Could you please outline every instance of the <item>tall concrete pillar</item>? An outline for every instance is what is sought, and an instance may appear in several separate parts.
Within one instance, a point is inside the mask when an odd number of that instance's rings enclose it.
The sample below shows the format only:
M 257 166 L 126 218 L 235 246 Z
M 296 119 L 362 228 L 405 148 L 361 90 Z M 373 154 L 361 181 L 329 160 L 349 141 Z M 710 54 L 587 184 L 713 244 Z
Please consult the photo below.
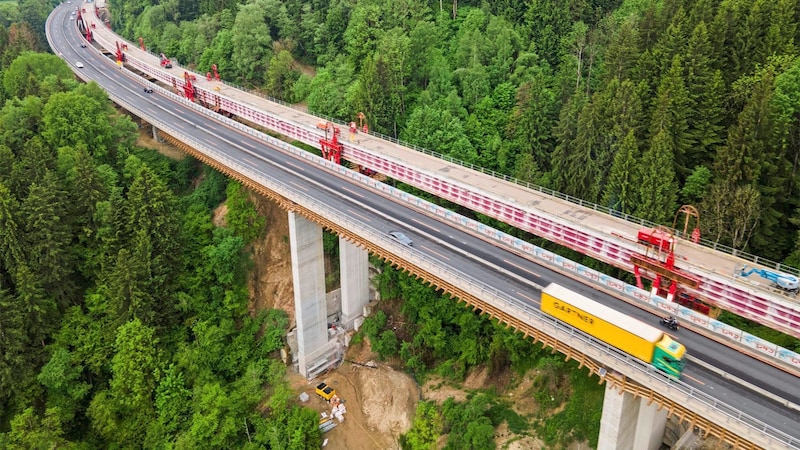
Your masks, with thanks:
M 324 270 L 322 229 L 319 225 L 289 211 L 289 227 L 293 280 L 295 309 L 297 326 L 298 360 L 300 374 L 309 378 L 317 365 L 316 360 L 324 354 L 328 346 L 327 319 Z
M 655 403 L 648 405 L 646 399 L 635 397 L 631 394 L 618 392 L 607 382 L 605 393 L 598 446 L 598 450 L 637 450 L 641 449 L 656 450 L 660 448 L 662 442 L 666 424 L 667 414 L 663 409 L 659 411 Z
M 663 442 L 667 419 L 667 411 L 664 409 L 659 409 L 656 403 L 647 404 L 647 399 L 643 398 L 638 398 L 639 414 L 637 420 L 636 434 L 634 440 L 634 448 L 640 448 L 654 450 L 658 450 L 661 446 Z
M 160 135 L 159 137 L 159 132 L 158 128 L 154 125 L 151 125 L 153 139 L 157 142 L 161 142 Z
M 369 276 L 368 255 L 367 251 L 340 237 L 339 241 L 340 247 L 340 273 L 342 309 L 341 323 L 348 330 L 352 329 L 356 318 L 363 315 L 363 307 L 369 302 Z

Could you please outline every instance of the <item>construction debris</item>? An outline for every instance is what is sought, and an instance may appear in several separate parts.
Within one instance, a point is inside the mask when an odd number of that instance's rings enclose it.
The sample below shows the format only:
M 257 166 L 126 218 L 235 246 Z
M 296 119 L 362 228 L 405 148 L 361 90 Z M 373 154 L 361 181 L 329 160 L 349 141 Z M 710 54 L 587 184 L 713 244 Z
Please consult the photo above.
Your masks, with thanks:
M 341 424 L 344 420 L 344 415 L 346 412 L 344 401 L 337 396 L 332 389 L 323 383 L 317 386 L 317 393 L 324 399 L 328 394 L 329 396 L 328 402 L 332 408 L 330 413 L 324 411 L 320 413 L 321 419 L 320 418 L 319 428 L 321 432 L 325 433 L 331 430 L 337 426 L 337 422 Z

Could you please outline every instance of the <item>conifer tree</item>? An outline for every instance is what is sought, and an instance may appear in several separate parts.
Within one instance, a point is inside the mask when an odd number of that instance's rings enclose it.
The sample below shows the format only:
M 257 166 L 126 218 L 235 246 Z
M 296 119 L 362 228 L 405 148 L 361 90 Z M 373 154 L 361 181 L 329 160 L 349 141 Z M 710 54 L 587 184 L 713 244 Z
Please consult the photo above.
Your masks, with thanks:
M 594 94 L 592 102 L 587 105 L 580 113 L 575 137 L 572 141 L 566 167 L 561 168 L 564 184 L 558 189 L 566 194 L 590 201 L 596 201 L 599 193 L 598 188 L 602 182 L 604 169 L 601 164 L 608 159 L 608 149 L 603 147 L 601 134 L 605 132 L 598 98 L 600 94 Z
M 618 79 L 623 80 L 629 77 L 634 67 L 639 56 L 639 50 L 637 46 L 639 38 L 639 35 L 633 15 L 622 22 L 615 30 L 611 36 L 605 50 L 604 62 L 606 75 L 608 79 Z
M 669 139 L 669 148 L 674 156 L 674 162 L 668 165 L 674 168 L 679 180 L 683 181 L 690 171 L 687 155 L 690 151 L 691 144 L 688 131 L 688 116 L 689 97 L 683 79 L 683 70 L 680 56 L 676 55 L 672 60 L 672 64 L 667 74 L 662 78 L 653 104 L 650 129 L 651 148 L 659 134 L 663 134 L 662 139 Z
M 0 182 L 0 268 L 4 268 L 7 273 L 14 273 L 19 265 L 24 263 L 25 257 L 20 239 L 22 231 L 18 222 L 19 209 L 20 207 L 18 202 L 11 192 L 4 184 Z
M 560 113 L 559 120 L 554 130 L 554 137 L 556 138 L 557 144 L 552 156 L 551 185 L 552 188 L 562 191 L 570 182 L 569 174 L 567 169 L 573 150 L 573 143 L 577 136 L 579 119 L 581 112 L 588 103 L 588 99 L 584 91 L 578 90 L 568 101 L 562 108 Z
M 686 157 L 687 164 L 696 166 L 706 164 L 710 165 L 712 161 L 718 145 L 723 141 L 723 121 L 725 117 L 723 106 L 725 87 L 721 72 L 713 69 L 713 50 L 708 35 L 707 27 L 704 22 L 700 22 L 695 28 L 689 41 L 685 62 L 685 81 L 689 98 L 688 107 L 688 138 L 690 143 Z
M 10 290 L 2 286 L 2 278 L 0 278 L 0 405 L 10 405 L 13 399 L 23 387 L 24 383 L 30 380 L 22 380 L 21 377 L 32 375 L 30 368 L 29 348 L 30 344 L 26 330 L 26 322 L 22 304 L 18 301 Z
M 524 83 L 518 88 L 516 98 L 516 105 L 511 114 L 507 131 L 512 137 L 520 153 L 524 155 L 529 155 L 529 159 L 541 170 L 549 170 L 550 157 L 554 145 L 552 134 L 552 129 L 555 122 L 556 102 L 555 93 L 549 84 L 551 80 L 543 74 L 539 74 L 529 81 Z
M 638 192 L 633 195 L 639 200 L 635 210 L 636 216 L 658 223 L 667 224 L 672 217 L 676 209 L 677 193 L 677 184 L 675 172 L 671 163 L 674 159 L 673 142 L 667 131 L 662 130 L 653 138 L 649 149 L 643 153 L 639 174 Z
M 633 130 L 629 130 L 618 149 L 614 157 L 609 176 L 609 180 L 604 189 L 602 204 L 616 211 L 626 214 L 632 214 L 638 203 L 637 194 L 640 181 L 638 175 L 641 171 L 639 164 L 639 152 Z
M 64 205 L 65 192 L 60 189 L 59 181 L 54 173 L 47 172 L 40 183 L 35 183 L 30 186 L 28 194 L 21 204 L 21 216 L 24 221 L 23 239 L 27 265 L 47 294 L 58 301 L 65 308 L 76 287 L 71 277 L 75 266 L 73 255 L 69 248 L 72 242 L 71 223 Z

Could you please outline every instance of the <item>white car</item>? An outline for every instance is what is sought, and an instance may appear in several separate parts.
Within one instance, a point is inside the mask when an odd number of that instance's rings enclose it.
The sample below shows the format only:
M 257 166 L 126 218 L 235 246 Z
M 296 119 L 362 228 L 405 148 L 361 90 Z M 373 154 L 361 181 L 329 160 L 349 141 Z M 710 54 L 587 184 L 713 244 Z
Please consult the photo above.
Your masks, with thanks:
M 84 66 L 82 62 L 76 62 L 76 67 L 79 68 L 84 68 Z
M 391 231 L 387 233 L 389 234 L 388 235 L 398 242 L 402 244 L 407 246 L 411 246 L 413 245 L 413 241 L 407 236 L 402 232 L 398 231 Z

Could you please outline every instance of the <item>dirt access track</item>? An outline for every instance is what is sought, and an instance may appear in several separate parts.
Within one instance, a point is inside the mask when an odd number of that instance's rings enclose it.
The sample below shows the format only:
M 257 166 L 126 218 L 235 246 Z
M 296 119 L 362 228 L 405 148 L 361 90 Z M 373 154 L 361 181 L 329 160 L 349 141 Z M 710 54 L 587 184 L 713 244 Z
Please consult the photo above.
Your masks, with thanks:
M 321 413 L 325 412 L 330 414 L 330 407 L 327 402 L 313 392 L 317 384 L 324 382 L 336 390 L 336 394 L 344 403 L 347 409 L 343 421 L 332 430 L 322 436 L 329 441 L 323 448 L 333 450 L 378 449 L 399 449 L 398 437 L 410 429 L 420 394 L 420 389 L 410 377 L 385 365 L 379 365 L 375 368 L 364 367 L 345 362 L 338 368 L 309 382 L 298 374 L 290 375 L 290 382 L 297 393 L 306 392 L 310 398 L 304 405 Z

